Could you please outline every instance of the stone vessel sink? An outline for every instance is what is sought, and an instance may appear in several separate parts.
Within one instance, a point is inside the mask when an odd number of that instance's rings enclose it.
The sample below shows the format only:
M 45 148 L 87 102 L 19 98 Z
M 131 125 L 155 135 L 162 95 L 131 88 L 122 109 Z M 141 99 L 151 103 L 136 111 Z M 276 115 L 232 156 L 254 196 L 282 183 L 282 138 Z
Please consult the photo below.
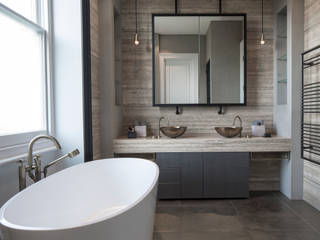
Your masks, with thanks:
M 232 126 L 230 127 L 215 127 L 216 132 L 220 135 L 224 137 L 229 138 L 235 137 L 239 135 L 241 138 L 242 127 L 238 127 Z
M 168 137 L 172 138 L 176 138 L 183 135 L 187 129 L 187 127 L 179 126 L 168 126 L 166 127 L 161 127 L 160 129 L 163 134 Z

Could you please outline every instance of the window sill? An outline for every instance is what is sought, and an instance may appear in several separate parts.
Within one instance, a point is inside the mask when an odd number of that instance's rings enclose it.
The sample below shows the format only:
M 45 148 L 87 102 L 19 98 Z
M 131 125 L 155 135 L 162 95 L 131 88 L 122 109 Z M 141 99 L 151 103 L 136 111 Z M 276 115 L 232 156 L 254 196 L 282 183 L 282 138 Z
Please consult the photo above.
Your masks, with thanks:
M 28 143 L 24 144 L 23 144 L 6 148 L 0 148 L 0 166 L 4 165 L 5 164 L 13 162 L 16 162 L 21 159 L 26 159 L 28 154 Z M 40 141 L 34 146 L 33 153 L 36 154 L 41 154 L 54 151 L 56 150 L 56 148 L 53 144 L 53 143 L 48 140 L 42 140 L 44 141 Z

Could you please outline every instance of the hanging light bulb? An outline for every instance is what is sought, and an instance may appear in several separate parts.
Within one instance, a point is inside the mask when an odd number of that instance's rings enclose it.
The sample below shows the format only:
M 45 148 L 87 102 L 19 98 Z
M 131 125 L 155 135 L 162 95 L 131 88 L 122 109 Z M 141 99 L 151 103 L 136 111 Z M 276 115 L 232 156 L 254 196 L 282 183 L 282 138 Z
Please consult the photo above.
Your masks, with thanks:
M 137 47 L 139 45 L 138 34 L 138 27 L 137 12 L 137 0 L 135 2 L 135 16 L 136 20 L 135 18 L 136 22 L 136 30 L 134 43 Z
M 135 39 L 134 43 L 137 47 L 139 45 L 138 34 L 137 32 L 135 35 Z
M 262 33 L 260 41 L 260 44 L 263 45 L 265 44 L 264 35 L 264 33 Z
M 262 0 L 262 32 L 260 42 L 261 45 L 264 45 L 265 44 L 264 31 L 264 0 Z

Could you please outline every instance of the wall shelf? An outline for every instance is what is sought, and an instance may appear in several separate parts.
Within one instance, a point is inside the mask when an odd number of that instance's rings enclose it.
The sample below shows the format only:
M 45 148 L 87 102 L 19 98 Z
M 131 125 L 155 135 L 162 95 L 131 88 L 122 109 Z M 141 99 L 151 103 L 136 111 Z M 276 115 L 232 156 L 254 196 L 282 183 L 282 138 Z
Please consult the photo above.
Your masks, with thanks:
M 287 59 L 287 55 L 283 55 L 279 57 L 276 59 L 279 61 L 285 61 L 286 63 Z
M 280 80 L 276 81 L 280 84 L 287 84 L 287 79 L 282 79 Z

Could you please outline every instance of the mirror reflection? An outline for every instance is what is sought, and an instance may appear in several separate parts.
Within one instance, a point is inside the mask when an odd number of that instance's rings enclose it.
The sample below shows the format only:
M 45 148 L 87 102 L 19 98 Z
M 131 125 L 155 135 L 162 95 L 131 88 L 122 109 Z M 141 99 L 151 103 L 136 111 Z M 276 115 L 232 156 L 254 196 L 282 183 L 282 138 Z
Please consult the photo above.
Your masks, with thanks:
M 154 16 L 154 43 L 153 47 L 154 53 L 154 102 L 156 105 L 163 104 L 241 104 L 245 103 L 245 59 L 244 16 Z

